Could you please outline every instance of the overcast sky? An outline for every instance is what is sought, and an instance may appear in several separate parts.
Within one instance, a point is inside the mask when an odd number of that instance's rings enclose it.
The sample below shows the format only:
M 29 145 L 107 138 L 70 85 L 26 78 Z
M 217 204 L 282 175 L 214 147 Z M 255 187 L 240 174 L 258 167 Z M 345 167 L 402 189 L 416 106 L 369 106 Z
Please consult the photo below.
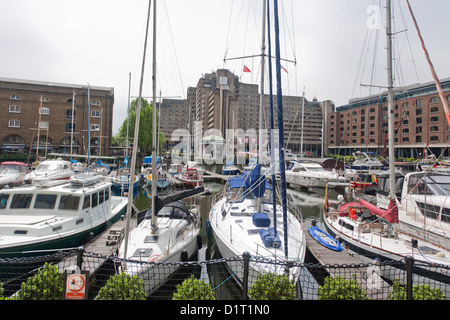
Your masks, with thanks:
M 125 118 L 128 100 L 128 77 L 131 72 L 131 96 L 137 97 L 141 65 L 148 1 L 140 0 L 123 1 L 115 0 L 0 0 L 0 77 L 113 87 L 115 95 L 113 133 L 115 134 Z M 349 99 L 379 92 L 375 87 L 360 87 L 360 84 L 386 85 L 385 58 L 384 0 L 279 0 L 282 42 L 282 55 L 287 59 L 296 60 L 298 64 L 282 63 L 287 71 L 283 76 L 284 94 L 301 95 L 305 89 L 306 99 L 331 100 L 338 106 L 346 104 Z M 229 60 L 224 64 L 224 58 L 260 54 L 262 0 L 158 0 L 157 31 L 158 96 L 186 98 L 186 87 L 195 86 L 202 75 L 224 67 L 230 69 L 245 82 L 259 83 L 259 59 Z M 448 14 L 450 10 L 450 1 L 438 0 L 410 0 L 438 76 L 442 78 L 450 77 L 450 50 Z M 394 1 L 396 40 L 396 85 L 432 81 L 431 76 L 405 1 Z M 152 97 L 152 48 L 149 44 L 144 81 L 144 96 Z M 251 73 L 242 73 L 243 64 L 251 69 Z

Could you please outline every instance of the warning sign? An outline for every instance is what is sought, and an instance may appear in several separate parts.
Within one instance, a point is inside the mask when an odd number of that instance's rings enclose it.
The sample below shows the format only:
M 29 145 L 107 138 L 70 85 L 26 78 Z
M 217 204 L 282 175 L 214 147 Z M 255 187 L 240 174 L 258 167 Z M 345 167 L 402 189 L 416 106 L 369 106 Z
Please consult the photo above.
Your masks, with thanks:
M 87 299 L 87 289 L 86 291 L 88 276 L 88 271 L 81 271 L 81 273 L 65 273 L 64 295 L 64 299 L 76 300 L 80 300 Z

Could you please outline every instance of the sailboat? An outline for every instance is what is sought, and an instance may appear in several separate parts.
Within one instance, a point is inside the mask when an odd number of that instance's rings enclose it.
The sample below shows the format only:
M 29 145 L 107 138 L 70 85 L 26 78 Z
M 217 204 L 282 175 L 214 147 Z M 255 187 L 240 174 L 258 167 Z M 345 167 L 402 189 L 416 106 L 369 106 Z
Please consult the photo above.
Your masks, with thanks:
M 262 257 L 280 261 L 294 261 L 303 262 L 305 254 L 305 237 L 300 220 L 287 210 L 286 195 L 286 182 L 283 174 L 285 169 L 284 164 L 283 149 L 280 147 L 280 161 L 282 193 L 283 197 L 281 205 L 276 204 L 275 195 L 275 186 L 270 187 L 265 176 L 261 174 L 261 164 L 256 164 L 251 171 L 245 171 L 243 176 L 230 177 L 223 192 L 213 197 L 208 223 L 213 232 L 220 255 L 225 258 L 238 256 L 246 252 L 255 257 Z M 266 273 L 271 272 L 284 274 L 286 270 L 283 265 L 267 264 L 250 264 L 249 287 L 254 282 L 258 273 Z M 243 277 L 242 265 L 228 265 L 238 281 L 242 281 Z M 297 279 L 299 268 L 291 268 L 288 275 L 293 279 Z M 283 126 L 283 120 L 282 116 L 278 118 L 279 128 Z M 279 70 L 279 52 L 277 52 L 277 75 Z M 281 129 L 280 136 L 280 141 L 284 140 Z M 266 11 L 266 4 L 264 0 L 264 18 Z M 269 40 L 269 61 L 270 59 L 270 38 Z M 281 99 L 281 93 L 278 97 L 278 103 Z M 278 104 L 278 108 L 282 108 L 282 103 Z M 271 77 L 271 69 L 269 63 L 269 71 Z M 273 116 L 271 121 L 273 129 Z M 282 85 L 280 80 L 277 85 Z
M 157 185 L 156 181 L 157 175 L 152 174 L 152 207 L 137 215 L 144 218 L 139 219 L 137 227 L 130 231 L 132 198 L 130 194 L 127 210 L 127 217 L 124 240 L 119 248 L 119 258 L 124 259 L 120 267 L 124 272 L 138 276 L 143 279 L 146 293 L 149 295 L 166 282 L 171 275 L 178 267 L 177 265 L 155 264 L 155 262 L 176 262 L 187 260 L 198 251 L 199 238 L 201 227 L 197 207 L 189 208 L 179 200 L 196 195 L 204 191 L 203 187 L 185 191 L 167 196 L 162 199 L 157 196 Z M 153 136 L 152 159 L 152 172 L 156 172 L 156 106 L 155 102 L 156 82 L 156 7 L 157 1 L 153 0 L 153 96 Z M 142 96 L 143 78 L 145 67 L 145 59 L 151 7 L 149 3 L 141 76 L 134 139 L 134 143 L 136 147 L 139 130 L 139 120 Z M 133 148 L 131 171 L 131 176 L 134 176 L 136 161 L 136 148 Z
M 323 218 L 326 229 L 333 237 L 337 237 L 348 245 L 349 251 L 356 253 L 363 262 L 373 262 L 375 258 L 384 261 L 397 261 L 411 257 L 415 260 L 416 264 L 413 271 L 416 276 L 427 278 L 450 295 L 450 252 L 429 242 L 416 239 L 399 229 L 399 217 L 395 191 L 394 149 L 393 110 L 394 106 L 392 66 L 391 11 L 391 0 L 386 0 L 387 39 L 388 85 L 389 137 L 389 156 L 390 196 L 388 208 L 384 210 L 361 199 L 357 201 L 339 205 L 338 210 L 328 210 L 324 212 Z

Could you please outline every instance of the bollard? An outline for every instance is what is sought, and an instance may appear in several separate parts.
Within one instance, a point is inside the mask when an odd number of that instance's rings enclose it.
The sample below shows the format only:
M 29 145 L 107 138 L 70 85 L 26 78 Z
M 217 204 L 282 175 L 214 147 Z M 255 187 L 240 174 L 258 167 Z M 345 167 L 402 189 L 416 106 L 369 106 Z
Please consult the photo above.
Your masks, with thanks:
M 84 250 L 85 252 L 84 246 L 81 246 L 77 248 L 77 266 L 79 269 L 80 271 L 82 268 L 83 258 Z
M 413 257 L 409 256 L 408 255 L 405 259 L 406 263 L 406 273 L 407 271 L 406 278 L 406 295 L 407 295 L 406 299 L 408 300 L 412 300 L 412 293 L 413 281 L 412 272 L 414 261 Z
M 246 252 L 243 253 L 244 268 L 243 271 L 243 300 L 248 300 L 248 294 L 247 296 L 248 290 L 248 285 L 249 267 L 250 253 L 246 251 Z

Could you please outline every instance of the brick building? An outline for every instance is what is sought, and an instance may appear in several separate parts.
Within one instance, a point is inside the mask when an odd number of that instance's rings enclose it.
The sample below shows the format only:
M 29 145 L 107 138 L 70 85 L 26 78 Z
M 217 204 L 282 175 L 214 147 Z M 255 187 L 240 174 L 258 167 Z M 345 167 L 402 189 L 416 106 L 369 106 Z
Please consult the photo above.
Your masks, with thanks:
M 437 156 L 442 155 L 448 157 L 449 153 L 447 148 L 450 142 L 450 127 L 447 121 L 443 107 L 434 82 L 407 86 L 395 89 L 394 94 L 395 147 L 396 157 L 408 157 L 423 158 L 425 149 L 428 154 L 432 152 Z M 350 155 L 356 150 L 371 151 L 383 156 L 387 153 L 388 111 L 387 100 L 387 92 L 383 92 L 379 95 L 349 100 L 349 104 L 336 108 L 336 112 L 330 112 L 327 116 L 327 145 L 329 153 L 345 155 Z M 450 101 L 450 77 L 440 81 L 448 104 Z
M 114 96 L 114 88 L 71 84 L 55 83 L 40 81 L 0 78 L 0 152 L 26 153 L 31 152 L 35 154 L 38 147 L 40 156 L 44 156 L 48 152 L 70 154 L 72 132 L 73 136 L 72 150 L 74 154 L 87 155 L 90 135 L 91 155 L 109 155 L 111 142 Z

